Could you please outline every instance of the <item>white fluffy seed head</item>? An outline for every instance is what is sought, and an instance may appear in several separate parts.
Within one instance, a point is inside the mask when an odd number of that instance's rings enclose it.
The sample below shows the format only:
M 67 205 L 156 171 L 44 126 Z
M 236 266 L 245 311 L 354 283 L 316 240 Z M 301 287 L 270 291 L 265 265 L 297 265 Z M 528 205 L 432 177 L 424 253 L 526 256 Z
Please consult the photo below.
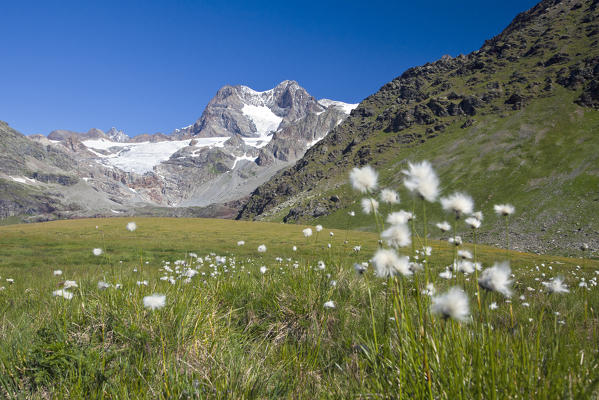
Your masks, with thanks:
M 166 297 L 165 295 L 157 294 L 151 294 L 153 295 L 145 296 L 143 299 L 143 303 L 144 307 L 148 309 L 153 310 L 159 309 L 164 307 L 166 302 Z
M 131 231 L 132 232 L 136 230 L 137 228 L 137 226 L 135 222 L 129 222 L 126 226 L 127 230 Z
M 394 212 L 388 215 L 386 221 L 388 223 L 391 225 L 398 225 L 405 224 L 414 219 L 414 215 L 410 212 L 405 211 L 403 210 L 399 210 L 401 211 Z
M 108 283 L 103 281 L 99 281 L 97 285 L 97 287 L 99 290 L 103 290 L 108 288 L 112 285 Z
M 462 240 L 461 236 L 454 236 L 456 237 L 451 237 L 448 239 L 448 243 L 453 244 L 453 245 L 458 246 L 462 245 Z
M 53 273 L 54 276 L 58 276 L 62 275 L 62 270 L 54 270 Z
M 481 211 L 477 211 L 473 213 L 472 212 L 472 217 L 476 218 L 477 219 L 482 222 L 483 220 L 483 213 Z
M 463 215 L 472 213 L 473 207 L 473 202 L 472 198 L 468 195 L 464 193 L 460 192 L 456 192 L 448 196 L 440 199 L 441 203 L 443 209 L 447 211 L 454 212 L 457 219 Z
M 323 308 L 334 309 L 335 307 L 335 303 L 332 301 L 328 301 L 326 302 L 325 302 L 323 306 L 325 307 Z
M 397 248 L 408 246 L 411 244 L 411 232 L 407 225 L 403 224 L 393 225 L 381 233 L 381 238 L 387 241 L 388 245 Z
M 239 246 L 241 246 L 245 245 L 245 241 L 241 240 L 237 242 L 238 247 Z
M 439 192 L 439 180 L 431 165 L 428 161 L 421 161 L 423 162 L 413 164 L 408 162 L 408 170 L 401 171 L 406 175 L 406 179 L 404 180 L 404 184 L 407 189 L 413 192 L 417 192 L 420 196 L 430 202 L 434 202 L 438 196 Z
M 258 252 L 262 253 L 266 252 L 267 249 L 265 245 L 264 244 L 260 244 L 262 245 L 259 245 L 257 249 L 258 251 Z
M 312 236 L 312 232 L 313 233 L 311 228 L 306 228 L 302 230 L 304 237 L 308 237 Z
M 482 272 L 478 282 L 481 287 L 489 291 L 494 291 L 502 294 L 507 297 L 511 297 L 512 293 L 510 287 L 512 282 L 510 278 L 511 274 L 511 270 L 508 262 L 502 262 L 500 263 L 495 263 L 492 267 L 488 268 Z
M 406 257 L 399 257 L 393 250 L 387 249 L 378 249 L 372 260 L 375 270 L 376 275 L 380 277 L 386 277 L 393 276 L 400 272 L 403 275 L 409 275 L 412 273 L 409 267 L 409 259 Z
M 315 228 L 317 232 L 321 232 L 323 230 L 323 226 L 321 225 L 316 225 Z
M 78 285 L 76 281 L 72 280 L 66 280 L 65 282 L 64 280 L 63 287 L 64 289 L 68 289 L 72 287 L 78 287 Z
M 362 193 L 371 192 L 376 189 L 378 176 L 377 172 L 371 167 L 368 165 L 362 168 L 354 168 L 350 173 L 350 181 L 354 189 Z
M 103 252 L 104 251 L 100 248 L 94 248 L 92 251 L 93 255 L 98 256 L 100 256 Z
M 471 252 L 467 250 L 458 250 L 457 254 L 458 256 L 459 257 L 463 259 L 472 259 L 473 257 Z
M 499 205 L 494 205 L 494 209 L 497 214 L 503 216 L 507 216 L 511 215 L 515 212 L 515 208 L 513 205 L 509 204 L 497 204 Z
M 266 266 L 261 266 L 260 269 L 261 274 L 265 274 L 267 270 Z
M 436 224 L 437 228 L 441 230 L 443 232 L 447 232 L 452 229 L 449 223 L 445 221 L 441 222 Z
M 465 219 L 465 223 L 473 229 L 478 229 L 481 225 L 481 221 L 478 219 L 474 217 L 469 217 Z
M 438 296 L 433 297 L 432 300 L 431 311 L 436 314 L 440 314 L 444 319 L 451 318 L 463 322 L 467 321 L 469 314 L 469 301 L 465 292 L 461 289 L 457 287 L 453 287 L 447 292 Z
M 399 197 L 398 193 L 393 190 L 389 189 L 383 189 L 380 194 L 380 198 L 382 202 L 390 204 L 395 204 L 399 203 Z
M 563 282 L 563 277 L 558 277 L 554 278 L 548 282 L 542 282 L 542 283 L 547 289 L 550 293 L 567 293 L 570 291 L 567 287 Z
M 366 214 L 376 213 L 378 209 L 379 205 L 378 201 L 372 198 L 363 198 L 361 201 L 362 211 Z
M 73 295 L 73 293 L 67 291 L 62 289 L 57 290 L 53 291 L 53 296 L 58 297 L 62 297 L 68 300 L 72 299 Z

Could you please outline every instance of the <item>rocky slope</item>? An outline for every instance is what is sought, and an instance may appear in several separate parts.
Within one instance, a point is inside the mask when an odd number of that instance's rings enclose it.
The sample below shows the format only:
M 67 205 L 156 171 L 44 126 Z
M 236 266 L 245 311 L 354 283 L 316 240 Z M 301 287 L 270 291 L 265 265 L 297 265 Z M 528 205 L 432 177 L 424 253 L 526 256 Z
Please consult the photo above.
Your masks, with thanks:
M 233 215 L 241 200 L 280 169 L 289 165 L 303 155 L 305 151 L 346 118 L 352 105 L 327 101 L 322 105 L 294 81 L 285 81 L 270 90 L 260 93 L 244 86 L 226 86 L 220 89 L 196 123 L 167 135 L 161 134 L 145 135 L 129 138 L 123 131 L 113 128 L 106 132 L 95 128 L 83 133 L 57 129 L 46 137 L 37 135 L 26 138 L 3 124 L 1 128 L 4 134 L 0 143 L 15 149 L 2 154 L 17 154 L 16 148 L 23 146 L 54 156 L 38 155 L 38 164 L 29 168 L 30 160 L 6 156 L 0 162 L 0 180 L 11 187 L 5 194 L 12 202 L 4 208 L 3 217 L 38 214 L 35 207 L 16 206 L 13 200 L 22 198 L 24 204 L 35 203 L 30 196 L 51 196 L 53 206 L 42 213 L 44 218 L 124 214 L 139 212 L 166 215 Z M 37 178 L 47 171 L 54 171 L 72 184 L 56 186 Z M 160 211 L 160 207 L 199 207 L 210 207 L 206 210 Z
M 347 210 L 356 210 L 356 195 L 349 190 L 346 181 L 351 167 L 372 164 L 379 170 L 384 184 L 400 189 L 401 171 L 409 160 L 430 159 L 441 175 L 447 192 L 456 189 L 469 191 L 487 214 L 482 237 L 488 243 L 495 244 L 500 241 L 498 220 L 490 213 L 494 202 L 509 201 L 515 203 L 521 212 L 514 225 L 513 234 L 518 248 L 534 251 L 576 252 L 585 242 L 592 249 L 598 249 L 599 222 L 596 216 L 599 202 L 599 139 L 594 133 L 598 125 L 599 87 L 599 2 L 595 0 L 545 0 L 526 12 L 519 14 L 502 33 L 487 42 L 476 52 L 456 57 L 445 56 L 436 62 L 409 69 L 362 102 L 345 121 L 311 149 L 293 166 L 278 172 L 271 180 L 254 191 L 238 218 L 283 220 L 287 222 L 316 220 L 340 227 L 351 226 L 372 229 L 371 220 L 360 216 L 348 222 Z M 432 218 L 446 218 L 438 208 L 432 211 Z

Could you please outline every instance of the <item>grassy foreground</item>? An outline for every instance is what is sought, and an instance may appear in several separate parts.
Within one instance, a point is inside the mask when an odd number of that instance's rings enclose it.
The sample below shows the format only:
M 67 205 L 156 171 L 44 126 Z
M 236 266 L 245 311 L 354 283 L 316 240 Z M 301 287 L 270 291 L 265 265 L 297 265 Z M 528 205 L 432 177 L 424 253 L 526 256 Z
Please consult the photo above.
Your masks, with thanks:
M 599 375 L 597 331 L 597 262 L 512 253 L 513 295 L 509 300 L 500 294 L 481 292 L 479 304 L 475 276 L 460 274 L 449 280 L 438 276 L 452 260 L 454 250 L 445 243 L 434 242 L 427 272 L 438 294 L 455 285 L 463 287 L 470 300 L 470 318 L 462 323 L 430 313 L 431 296 L 425 293 L 425 275 L 420 271 L 409 277 L 377 278 L 370 267 L 362 276 L 354 271 L 354 263 L 369 261 L 377 247 L 377 234 L 326 229 L 307 238 L 302 235 L 303 226 L 216 220 L 136 218 L 137 230 L 128 232 L 125 219 L 92 219 L 0 227 L 0 308 L 0 397 L 25 398 L 409 398 L 455 399 L 460 398 L 596 398 Z M 507 257 L 503 250 L 478 246 L 479 257 L 485 267 Z M 571 292 L 548 294 L 541 282 L 562 275 Z M 166 295 L 166 306 L 152 311 L 144 308 L 143 297 L 155 293 Z M 51 294 L 62 287 L 66 279 L 78 282 L 71 300 Z M 104 250 L 101 256 L 92 255 L 94 247 Z M 266 253 L 256 251 L 261 243 L 267 246 Z M 112 286 L 101 290 L 98 281 Z M 334 309 L 323 306 L 332 300 Z

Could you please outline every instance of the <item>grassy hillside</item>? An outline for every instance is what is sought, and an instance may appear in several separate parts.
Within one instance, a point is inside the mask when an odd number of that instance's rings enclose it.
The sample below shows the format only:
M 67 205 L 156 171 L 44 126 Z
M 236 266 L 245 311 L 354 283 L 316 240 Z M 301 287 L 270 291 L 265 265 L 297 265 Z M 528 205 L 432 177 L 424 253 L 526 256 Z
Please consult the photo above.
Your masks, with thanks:
M 599 77 L 598 14 L 596 4 L 590 1 L 543 1 L 533 9 L 518 16 L 502 34 L 486 42 L 478 52 L 454 58 L 446 57 L 434 63 L 410 69 L 363 101 L 347 120 L 310 151 L 293 167 L 280 173 L 253 193 L 240 218 L 322 223 L 338 227 L 347 225 L 346 211 L 355 209 L 356 196 L 347 189 L 347 173 L 355 166 L 370 164 L 378 170 L 386 187 L 399 188 L 402 182 L 400 171 L 409 161 L 430 160 L 441 176 L 445 194 L 457 189 L 471 193 L 477 204 L 489 217 L 483 226 L 482 240 L 490 244 L 498 243 L 500 227 L 490 212 L 494 203 L 508 201 L 517 205 L 521 218 L 515 221 L 514 239 L 519 248 L 535 252 L 577 255 L 583 242 L 596 252 L 599 248 L 599 221 L 596 216 L 599 202 L 599 163 L 597 159 L 599 116 L 595 81 Z M 353 228 L 372 229 L 364 218 L 357 217 L 348 222 Z M 411 200 L 405 194 L 403 208 L 411 207 Z M 444 217 L 436 210 L 434 218 Z
M 599 262 L 507 252 L 501 249 L 479 246 L 478 255 L 485 265 L 511 257 L 514 277 L 511 300 L 497 293 L 481 293 L 479 310 L 475 276 L 460 274 L 448 281 L 438 275 L 452 259 L 453 251 L 445 242 L 434 242 L 426 271 L 391 279 L 377 278 L 370 267 L 362 276 L 356 273 L 352 264 L 369 260 L 377 248 L 376 234 L 326 229 L 307 238 L 301 233 L 304 226 L 209 219 L 136 219 L 136 231 L 127 231 L 125 219 L 89 219 L 0 227 L 0 302 L 3 316 L 0 323 L 0 393 L 7 398 L 309 398 L 518 398 L 590 398 L 597 395 L 597 304 L 596 278 Z M 439 293 L 456 284 L 464 287 L 470 300 L 470 318 L 463 323 L 428 312 L 432 299 L 424 293 L 426 275 Z M 541 283 L 562 275 L 571 292 L 550 295 Z M 165 294 L 166 306 L 155 310 L 144 308 L 143 298 L 153 293 Z M 52 297 L 52 292 L 64 286 L 65 280 L 75 280 L 79 287 L 68 289 L 74 298 Z M 93 256 L 92 248 L 102 248 L 103 255 Z M 198 272 L 187 280 L 187 268 Z M 267 245 L 264 254 L 256 250 L 260 244 Z M 98 281 L 111 284 L 102 290 Z M 323 307 L 332 300 L 335 308 Z

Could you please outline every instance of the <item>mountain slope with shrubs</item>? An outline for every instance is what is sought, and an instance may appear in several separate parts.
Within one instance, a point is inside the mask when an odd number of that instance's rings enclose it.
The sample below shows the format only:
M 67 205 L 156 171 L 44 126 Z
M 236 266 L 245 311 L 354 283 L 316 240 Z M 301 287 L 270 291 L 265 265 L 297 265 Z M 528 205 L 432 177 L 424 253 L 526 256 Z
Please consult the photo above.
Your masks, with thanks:
M 403 171 L 409 161 L 429 160 L 440 175 L 443 193 L 461 189 L 473 195 L 476 207 L 486 213 L 479 239 L 488 244 L 502 244 L 502 220 L 493 215 L 493 204 L 511 202 L 518 208 L 511 225 L 514 247 L 526 251 L 580 255 L 583 248 L 594 255 L 599 247 L 599 222 L 596 217 L 599 201 L 599 139 L 595 133 L 599 125 L 599 9 L 599 1 L 545 0 L 530 10 L 518 15 L 503 32 L 469 55 L 455 57 L 445 56 L 436 62 L 409 69 L 362 102 L 349 118 L 309 151 L 292 167 L 280 172 L 268 182 L 255 190 L 238 218 L 276 220 L 291 222 L 317 221 L 331 227 L 351 227 L 374 230 L 372 220 L 358 211 L 360 199 L 348 186 L 348 173 L 355 166 L 371 165 L 379 172 L 381 184 L 399 190 L 403 209 L 412 207 L 412 199 L 402 187 Z M 439 205 L 430 209 L 430 221 L 446 219 Z M 462 227 L 465 238 L 469 239 L 467 227 Z M 356 217 L 348 217 L 348 211 L 356 211 Z

